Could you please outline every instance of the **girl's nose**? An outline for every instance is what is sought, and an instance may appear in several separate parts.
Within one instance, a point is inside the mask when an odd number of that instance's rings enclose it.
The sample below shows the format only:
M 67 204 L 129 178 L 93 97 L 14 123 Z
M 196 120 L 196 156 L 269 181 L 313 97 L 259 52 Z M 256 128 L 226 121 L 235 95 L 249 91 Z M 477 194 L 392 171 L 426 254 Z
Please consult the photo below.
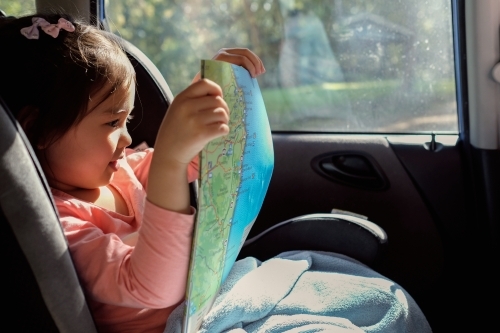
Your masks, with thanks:
M 127 147 L 132 143 L 132 139 L 128 131 L 126 126 L 124 126 L 121 132 L 120 139 L 121 144 L 125 147 Z

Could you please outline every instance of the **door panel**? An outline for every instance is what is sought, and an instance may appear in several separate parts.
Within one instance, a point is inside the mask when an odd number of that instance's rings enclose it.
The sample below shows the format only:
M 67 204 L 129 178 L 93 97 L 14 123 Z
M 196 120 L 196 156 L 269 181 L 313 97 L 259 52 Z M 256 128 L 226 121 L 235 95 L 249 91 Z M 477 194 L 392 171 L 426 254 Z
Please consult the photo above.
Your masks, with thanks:
M 384 259 L 378 270 L 399 283 L 412 292 L 424 291 L 432 286 L 438 279 L 443 267 L 443 246 L 432 216 L 410 177 L 384 136 L 373 135 L 274 134 L 275 167 L 269 190 L 260 214 L 250 234 L 255 235 L 266 228 L 281 221 L 297 216 L 311 213 L 328 212 L 333 208 L 350 211 L 367 216 L 372 221 L 383 227 L 388 235 L 389 243 Z M 319 155 L 341 151 L 357 152 L 373 159 L 380 167 L 390 184 L 386 190 L 368 190 L 342 184 L 326 179 L 313 170 L 310 162 Z
M 456 135 L 436 135 L 435 140 L 435 150 L 429 149 L 431 139 L 423 139 L 431 136 L 418 136 L 388 137 L 391 147 L 412 179 L 416 188 L 433 216 L 436 225 L 444 241 L 451 245 L 460 242 L 464 236 L 471 219 L 471 205 L 467 205 L 467 202 L 474 202 L 473 198 L 467 198 L 466 186 L 470 186 L 465 180 L 468 167 L 464 162 L 461 142 L 457 142 L 458 138 Z

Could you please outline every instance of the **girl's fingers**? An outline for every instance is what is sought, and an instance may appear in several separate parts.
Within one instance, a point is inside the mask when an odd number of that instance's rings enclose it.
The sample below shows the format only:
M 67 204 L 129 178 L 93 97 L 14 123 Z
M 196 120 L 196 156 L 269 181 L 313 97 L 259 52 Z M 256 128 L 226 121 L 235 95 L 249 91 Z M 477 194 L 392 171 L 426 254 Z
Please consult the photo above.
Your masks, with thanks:
M 185 103 L 185 110 L 192 110 L 193 114 L 196 115 L 199 113 L 203 114 L 210 113 L 221 113 L 229 122 L 229 109 L 225 101 L 219 96 L 206 96 L 188 100 Z
M 221 123 L 213 123 L 211 124 L 206 126 L 205 130 L 205 134 L 204 136 L 207 141 L 208 142 L 214 139 L 228 134 L 229 132 L 229 127 L 227 124 Z
M 262 60 L 253 52 L 250 50 L 246 48 L 225 48 L 220 51 L 223 51 L 230 54 L 234 54 L 247 57 L 254 65 L 257 69 L 261 70 L 261 72 L 265 72 L 265 68 L 264 68 Z
M 214 82 L 210 80 L 206 79 L 202 79 L 196 82 L 195 82 L 185 89 L 185 90 L 178 94 L 176 98 L 185 99 L 197 98 L 208 95 L 213 96 L 223 96 L 222 90 L 220 86 Z
M 192 131 L 199 134 L 203 137 L 207 136 L 214 137 L 210 133 L 214 131 L 222 135 L 225 131 L 221 134 L 220 131 L 214 130 L 212 125 L 217 125 L 218 128 L 222 124 L 227 125 L 229 122 L 229 111 L 226 102 L 219 96 L 205 96 L 200 98 L 186 100 L 183 107 L 184 110 L 191 110 L 184 113 L 184 123 L 189 124 L 187 128 L 191 128 Z
M 206 95 L 200 97 L 191 99 L 186 101 L 186 105 L 189 109 L 194 111 L 206 109 L 214 109 L 220 107 L 224 108 L 224 109 L 228 110 L 227 104 L 221 96 Z
M 239 48 L 233 48 L 231 49 L 221 49 L 213 59 L 218 60 L 224 61 L 245 67 L 250 73 L 254 77 L 266 72 L 262 62 L 258 56 L 251 51 L 247 49 Z
M 209 109 L 201 110 L 198 115 L 201 117 L 202 123 L 206 125 L 210 125 L 215 123 L 219 123 L 228 124 L 229 122 L 229 116 L 227 112 L 224 108 L 220 107 L 220 108 L 213 109 Z

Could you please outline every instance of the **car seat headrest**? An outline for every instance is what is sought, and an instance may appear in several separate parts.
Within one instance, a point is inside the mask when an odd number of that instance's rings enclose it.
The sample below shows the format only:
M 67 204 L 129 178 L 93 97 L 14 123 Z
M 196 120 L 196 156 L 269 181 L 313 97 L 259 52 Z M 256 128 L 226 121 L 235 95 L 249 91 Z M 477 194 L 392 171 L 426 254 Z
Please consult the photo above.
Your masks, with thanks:
M 135 100 L 134 117 L 130 122 L 128 126 L 130 135 L 132 136 L 132 146 L 137 145 L 144 141 L 151 147 L 153 147 L 156 139 L 156 135 L 166 112 L 173 99 L 173 95 L 169 87 L 164 78 L 157 68 L 145 54 L 136 47 L 127 41 L 123 41 L 126 52 L 136 71 L 136 80 L 137 84 Z

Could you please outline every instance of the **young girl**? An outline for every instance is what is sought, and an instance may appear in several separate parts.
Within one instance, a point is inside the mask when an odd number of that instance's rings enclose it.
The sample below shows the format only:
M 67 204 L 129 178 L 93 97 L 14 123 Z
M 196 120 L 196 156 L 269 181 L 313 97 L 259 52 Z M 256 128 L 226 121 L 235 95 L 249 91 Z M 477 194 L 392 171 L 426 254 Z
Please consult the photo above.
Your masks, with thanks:
M 119 39 L 112 34 L 78 22 L 65 15 L 37 15 L 16 19 L 5 19 L 0 24 L 0 63 L 16 70 L 1 74 L 0 93 L 19 120 L 36 152 L 51 188 L 73 259 L 99 332 L 162 332 L 170 312 L 184 298 L 195 209 L 190 206 L 188 183 L 197 178 L 197 154 L 210 140 L 228 133 L 228 107 L 222 98 L 221 88 L 211 81 L 197 79 L 174 99 L 158 133 L 154 154 L 152 148 L 141 152 L 126 149 L 131 143 L 127 122 L 134 106 L 135 72 L 123 50 Z M 255 77 L 265 71 L 261 60 L 248 49 L 223 49 L 213 58 L 244 66 Z

